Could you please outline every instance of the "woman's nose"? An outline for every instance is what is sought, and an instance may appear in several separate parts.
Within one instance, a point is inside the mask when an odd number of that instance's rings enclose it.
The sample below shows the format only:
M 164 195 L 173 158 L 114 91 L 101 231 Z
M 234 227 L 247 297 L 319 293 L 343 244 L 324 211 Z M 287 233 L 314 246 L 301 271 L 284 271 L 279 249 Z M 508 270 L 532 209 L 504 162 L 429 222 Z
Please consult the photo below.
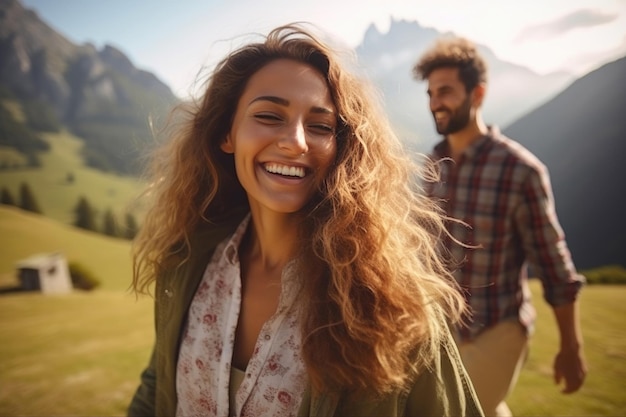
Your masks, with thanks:
M 279 148 L 292 152 L 296 155 L 302 154 L 308 152 L 308 145 L 306 139 L 306 132 L 303 123 L 299 122 L 295 122 L 287 128 L 278 144 Z

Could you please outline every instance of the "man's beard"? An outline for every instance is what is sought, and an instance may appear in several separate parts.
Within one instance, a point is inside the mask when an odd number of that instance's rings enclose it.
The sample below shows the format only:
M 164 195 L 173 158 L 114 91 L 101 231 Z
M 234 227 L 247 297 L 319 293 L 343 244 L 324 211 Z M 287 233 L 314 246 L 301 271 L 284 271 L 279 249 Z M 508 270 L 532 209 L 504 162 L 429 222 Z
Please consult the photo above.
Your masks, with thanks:
M 470 117 L 471 109 L 471 99 L 469 95 L 464 101 L 457 109 L 453 111 L 449 111 L 450 118 L 446 126 L 441 126 L 435 122 L 436 128 L 438 133 L 443 135 L 447 135 L 455 133 L 463 129 L 468 125 Z M 434 118 L 434 112 L 433 115 Z

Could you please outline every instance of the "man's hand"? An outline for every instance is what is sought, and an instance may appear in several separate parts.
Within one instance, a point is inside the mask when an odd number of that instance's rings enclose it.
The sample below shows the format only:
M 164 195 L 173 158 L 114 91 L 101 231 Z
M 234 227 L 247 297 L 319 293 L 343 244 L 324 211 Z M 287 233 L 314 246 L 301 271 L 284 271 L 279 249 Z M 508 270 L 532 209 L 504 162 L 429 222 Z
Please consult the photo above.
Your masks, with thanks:
M 583 385 L 587 372 L 586 362 L 582 353 L 582 349 L 575 348 L 571 349 L 562 348 L 560 352 L 557 355 L 554 362 L 554 380 L 557 385 L 564 381 L 565 385 L 561 392 L 567 394 L 575 392 Z
M 587 368 L 583 353 L 583 340 L 578 317 L 578 303 L 574 302 L 553 308 L 559 329 L 560 337 L 560 350 L 555 359 L 554 364 L 554 379 L 556 384 L 560 384 L 563 380 L 566 384 L 561 393 L 572 393 L 577 391 L 583 384 L 587 372 Z

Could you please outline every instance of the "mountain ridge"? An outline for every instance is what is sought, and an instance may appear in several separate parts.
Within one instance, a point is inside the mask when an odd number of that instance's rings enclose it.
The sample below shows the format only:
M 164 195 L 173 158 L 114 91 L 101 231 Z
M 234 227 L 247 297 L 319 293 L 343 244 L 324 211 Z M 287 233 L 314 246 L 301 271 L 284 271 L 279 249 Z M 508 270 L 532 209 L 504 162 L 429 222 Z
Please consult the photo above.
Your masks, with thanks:
M 151 73 L 137 68 L 123 52 L 108 44 L 99 50 L 92 44 L 75 45 L 40 19 L 36 12 L 26 8 L 17 0 L 0 0 L 0 82 L 2 97 L 20 102 L 23 107 L 35 105 L 50 118 L 54 118 L 85 141 L 84 157 L 88 165 L 103 170 L 133 175 L 138 173 L 137 158 L 145 146 L 150 146 L 155 141 L 148 121 L 152 114 L 157 118 L 167 113 L 178 100 L 168 86 Z
M 626 107 L 626 56 L 604 65 L 580 78 L 551 100 L 531 111 L 503 130 L 504 134 L 518 141 L 541 159 L 550 171 L 558 215 L 576 264 L 583 268 L 615 263 L 626 267 L 626 222 L 622 219 L 626 209 L 621 160 L 626 152 L 626 142 L 623 137 L 626 132 L 626 120 L 621 113 Z

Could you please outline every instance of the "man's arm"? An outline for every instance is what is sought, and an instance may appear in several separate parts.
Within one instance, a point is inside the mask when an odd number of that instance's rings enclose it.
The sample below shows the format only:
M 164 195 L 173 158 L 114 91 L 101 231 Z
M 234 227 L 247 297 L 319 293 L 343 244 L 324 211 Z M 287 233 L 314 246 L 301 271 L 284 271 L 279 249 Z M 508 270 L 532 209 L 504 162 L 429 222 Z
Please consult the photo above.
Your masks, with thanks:
M 554 378 L 556 385 L 564 381 L 565 385 L 562 391 L 564 393 L 572 393 L 578 390 L 583 384 L 587 371 L 587 367 L 583 352 L 583 340 L 578 317 L 578 301 L 560 306 L 553 307 L 553 309 L 559 330 L 560 336 L 560 348 L 554 362 Z
M 554 362 L 554 378 L 556 383 L 566 382 L 562 393 L 571 393 L 577 391 L 583 384 L 587 370 L 583 352 L 583 338 L 579 323 L 577 298 L 584 281 L 583 277 L 576 272 L 563 232 L 558 221 L 548 172 L 543 166 L 531 171 L 524 185 L 523 195 L 524 200 L 516 214 L 516 220 L 521 236 L 527 260 L 536 268 L 535 272 L 543 284 L 544 297 L 553 309 L 560 336 L 560 347 Z

